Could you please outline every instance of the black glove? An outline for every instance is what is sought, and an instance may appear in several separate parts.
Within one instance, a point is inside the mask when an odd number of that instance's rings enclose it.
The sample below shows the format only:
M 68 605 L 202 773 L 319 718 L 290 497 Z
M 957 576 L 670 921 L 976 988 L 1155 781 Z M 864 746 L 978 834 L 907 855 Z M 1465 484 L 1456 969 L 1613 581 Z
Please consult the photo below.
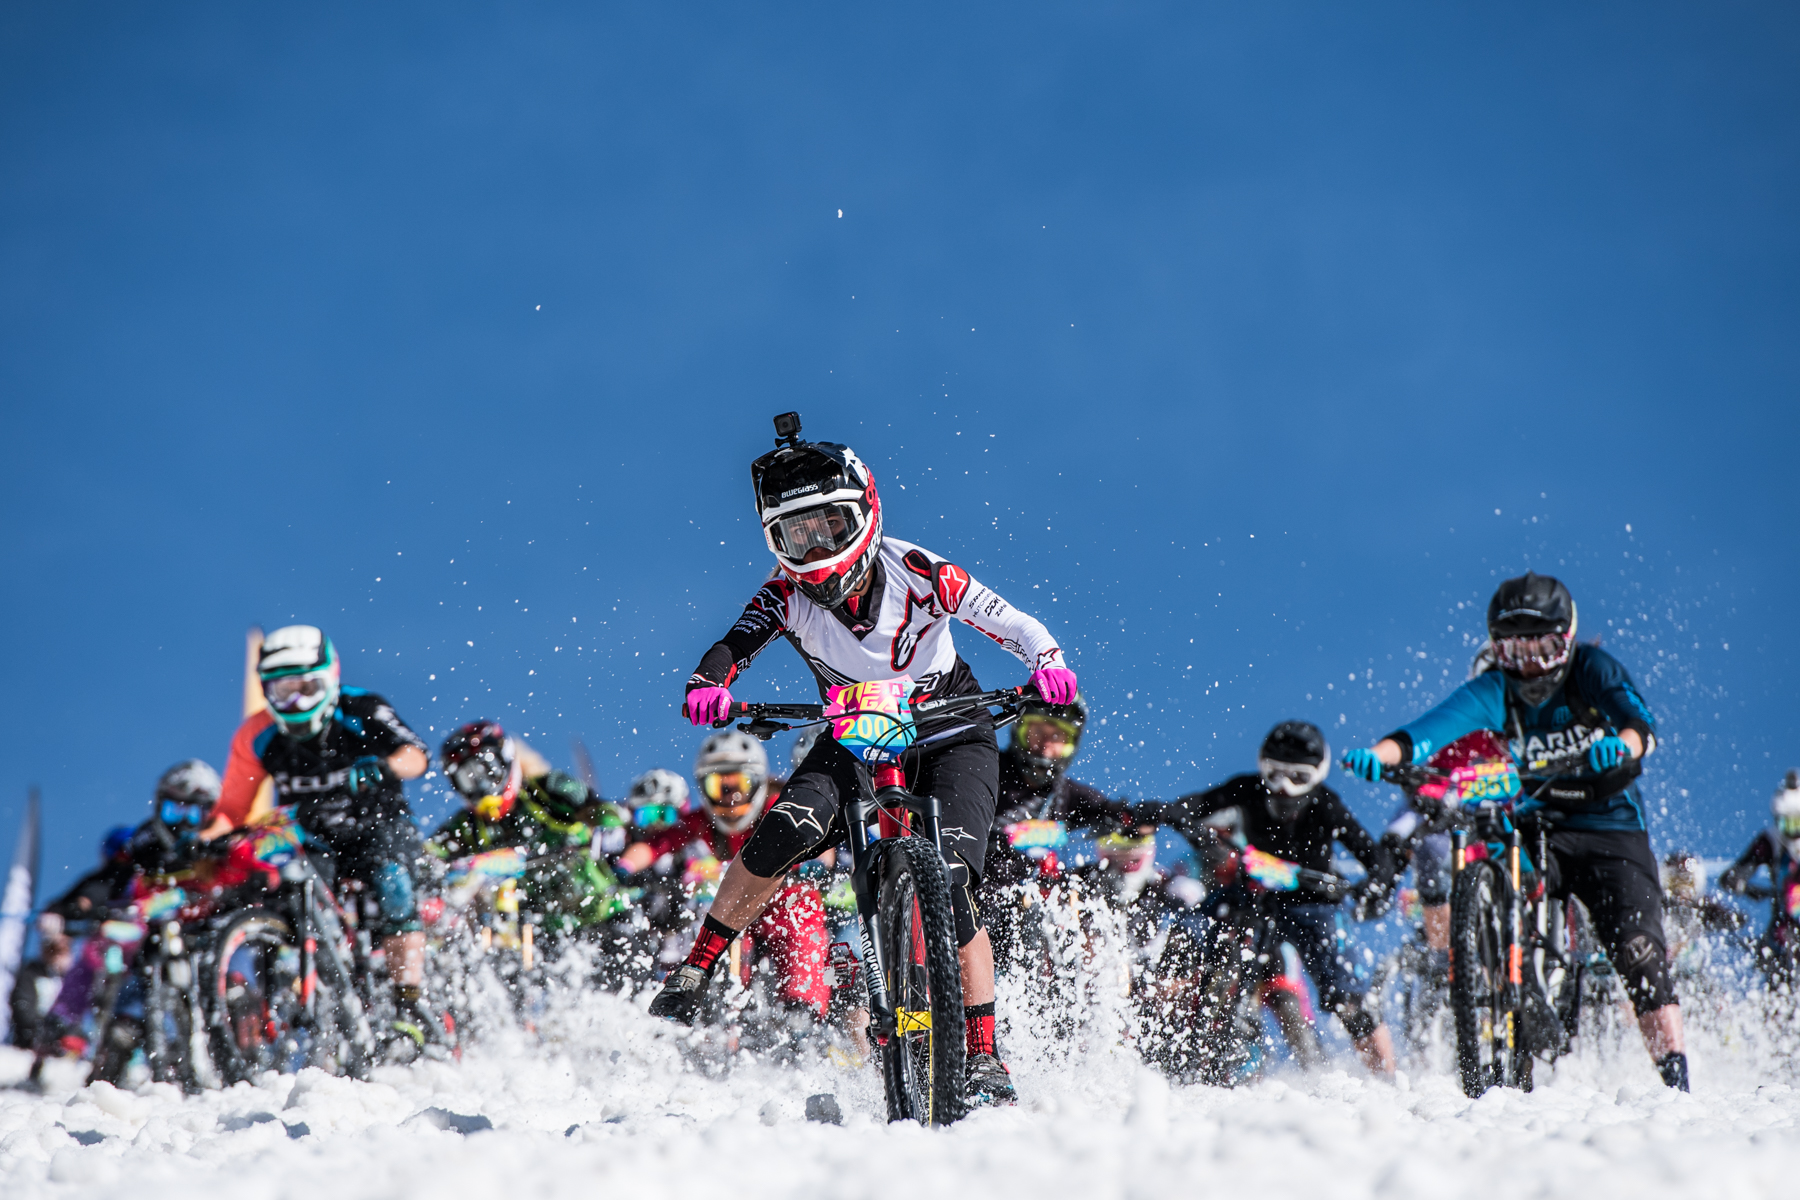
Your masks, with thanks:
M 1179 806 L 1164 801 L 1146 800 L 1126 808 L 1124 816 L 1129 820 L 1138 824 L 1153 825 L 1166 823 L 1168 814 Z

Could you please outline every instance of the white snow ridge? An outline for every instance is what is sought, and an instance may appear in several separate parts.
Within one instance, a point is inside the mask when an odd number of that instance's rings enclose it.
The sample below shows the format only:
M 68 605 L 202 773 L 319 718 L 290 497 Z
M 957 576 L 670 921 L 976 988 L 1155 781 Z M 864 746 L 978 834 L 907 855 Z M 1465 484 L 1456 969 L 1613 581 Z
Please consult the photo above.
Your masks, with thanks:
M 920 1200 L 945 1196 L 1131 1198 L 1237 1195 L 1248 1198 L 1453 1197 L 1768 1197 L 1800 1179 L 1800 1095 L 1784 1083 L 1755 1083 L 1747 1046 L 1694 1047 L 1694 1095 L 1665 1090 L 1640 1052 L 1570 1060 L 1530 1094 L 1499 1090 L 1471 1103 L 1446 1074 L 1417 1075 L 1389 1085 L 1342 1066 L 1308 1075 L 1289 1070 L 1247 1088 L 1172 1087 L 1113 1039 L 1093 1038 L 1093 1052 L 1014 1047 L 1020 1106 L 979 1112 L 947 1131 L 884 1124 L 874 1067 L 742 1065 L 721 1079 L 686 1070 L 677 1034 L 623 1001 L 602 995 L 584 1003 L 584 1018 L 541 1036 L 472 1049 L 462 1062 L 384 1069 L 362 1084 L 311 1071 L 187 1098 L 165 1084 L 125 1092 L 52 1070 L 45 1095 L 0 1087 L 0 1192 L 9 1200 L 61 1197 L 204 1200 L 360 1200 L 364 1198 L 703 1196 Z M 843 1124 L 808 1122 L 807 1097 L 835 1093 Z M 23 1079 L 29 1059 L 5 1050 L 0 1084 Z

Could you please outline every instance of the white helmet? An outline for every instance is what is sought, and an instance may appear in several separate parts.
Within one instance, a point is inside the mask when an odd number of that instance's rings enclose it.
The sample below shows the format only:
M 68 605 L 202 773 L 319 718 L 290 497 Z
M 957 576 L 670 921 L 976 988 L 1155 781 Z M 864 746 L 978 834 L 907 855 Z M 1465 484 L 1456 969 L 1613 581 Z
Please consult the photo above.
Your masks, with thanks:
M 1800 770 L 1790 770 L 1773 796 L 1770 805 L 1773 825 L 1777 836 L 1785 847 L 1790 857 L 1800 859 Z
M 686 779 L 670 769 L 655 768 L 639 776 L 631 786 L 626 802 L 633 814 L 633 823 L 636 827 L 650 829 L 666 828 L 678 822 L 681 815 L 691 811 L 690 789 Z
M 259 658 L 258 671 L 265 698 L 279 728 L 285 734 L 303 741 L 318 734 L 335 711 L 340 694 L 340 664 L 333 644 L 316 626 L 296 625 L 276 629 L 263 640 Z
M 695 761 L 694 775 L 701 797 L 716 827 L 726 834 L 739 833 L 750 828 L 760 816 L 768 796 L 769 776 L 767 753 L 759 740 L 741 731 L 729 730 L 708 736 Z

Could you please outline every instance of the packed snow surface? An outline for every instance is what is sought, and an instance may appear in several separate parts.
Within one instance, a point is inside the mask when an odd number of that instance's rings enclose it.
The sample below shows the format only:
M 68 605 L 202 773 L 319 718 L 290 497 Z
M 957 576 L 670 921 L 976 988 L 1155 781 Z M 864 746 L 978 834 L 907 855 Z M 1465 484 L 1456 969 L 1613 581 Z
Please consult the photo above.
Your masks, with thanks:
M 51 1072 L 45 1094 L 0 1087 L 0 1192 L 10 1200 L 75 1196 L 326 1200 L 389 1197 L 676 1195 L 885 1197 L 1120 1197 L 1234 1194 L 1259 1197 L 1443 1197 L 1473 1192 L 1536 1197 L 1773 1196 L 1800 1177 L 1800 1092 L 1756 1076 L 1749 1047 L 1694 1048 L 1694 1094 L 1663 1089 L 1641 1052 L 1576 1057 L 1527 1094 L 1502 1090 L 1469 1102 L 1448 1075 L 1424 1069 L 1381 1083 L 1347 1060 L 1308 1075 L 1290 1069 L 1238 1090 L 1168 1084 L 1121 1044 L 1013 1055 L 1021 1105 L 976 1113 L 947 1131 L 884 1123 L 875 1069 L 822 1060 L 798 1067 L 745 1064 L 718 1078 L 689 1069 L 679 1033 L 606 995 L 585 1004 L 583 1018 L 537 1036 L 471 1050 L 462 1061 L 381 1069 L 369 1083 L 308 1072 L 187 1098 L 163 1084 L 132 1092 L 82 1083 L 76 1067 Z M 841 1126 L 807 1121 L 807 1097 L 832 1092 L 844 1114 Z M 0 1084 L 21 1080 L 29 1062 L 21 1052 L 0 1056 Z

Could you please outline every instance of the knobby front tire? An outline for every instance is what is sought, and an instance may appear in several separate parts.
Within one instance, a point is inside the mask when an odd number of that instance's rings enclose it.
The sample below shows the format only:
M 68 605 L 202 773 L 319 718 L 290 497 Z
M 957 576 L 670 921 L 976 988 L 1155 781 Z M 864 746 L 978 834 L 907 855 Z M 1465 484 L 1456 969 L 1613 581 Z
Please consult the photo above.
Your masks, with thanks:
M 1476 1099 L 1492 1086 L 1530 1086 L 1530 1056 L 1524 1052 L 1515 1001 L 1518 990 L 1509 982 L 1509 959 L 1513 949 L 1510 927 L 1510 883 L 1496 862 L 1478 859 L 1456 875 L 1451 902 L 1450 939 L 1452 956 L 1450 992 L 1455 1024 L 1459 1073 L 1465 1094 Z
M 965 1016 L 949 886 L 941 855 L 931 842 L 915 837 L 892 838 L 881 859 L 877 905 L 880 944 L 886 969 L 887 993 L 897 1018 L 897 1030 L 882 1049 L 884 1083 L 890 1121 L 913 1120 L 926 1125 L 947 1125 L 965 1115 Z

